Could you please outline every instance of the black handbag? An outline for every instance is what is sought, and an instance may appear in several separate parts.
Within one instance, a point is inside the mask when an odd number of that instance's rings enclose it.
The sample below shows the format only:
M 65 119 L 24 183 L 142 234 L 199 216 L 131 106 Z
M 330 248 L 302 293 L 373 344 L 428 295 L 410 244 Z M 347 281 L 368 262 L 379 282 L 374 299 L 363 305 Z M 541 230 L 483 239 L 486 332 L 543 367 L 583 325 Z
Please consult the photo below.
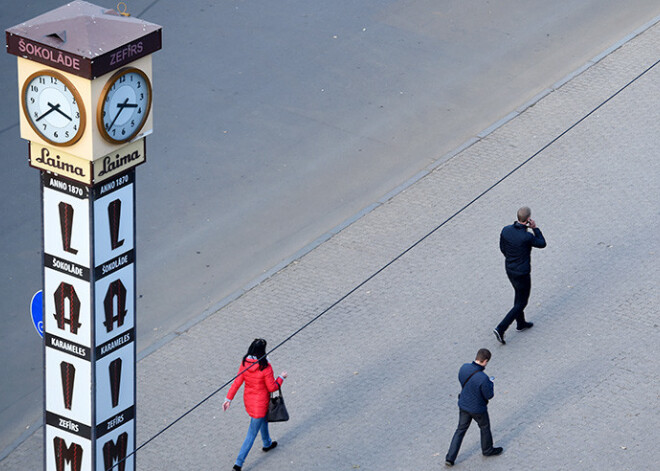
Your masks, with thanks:
M 267 422 L 281 422 L 289 420 L 289 415 L 285 405 L 283 397 L 281 392 L 281 388 L 278 388 L 278 395 L 272 394 L 270 398 L 267 415 Z

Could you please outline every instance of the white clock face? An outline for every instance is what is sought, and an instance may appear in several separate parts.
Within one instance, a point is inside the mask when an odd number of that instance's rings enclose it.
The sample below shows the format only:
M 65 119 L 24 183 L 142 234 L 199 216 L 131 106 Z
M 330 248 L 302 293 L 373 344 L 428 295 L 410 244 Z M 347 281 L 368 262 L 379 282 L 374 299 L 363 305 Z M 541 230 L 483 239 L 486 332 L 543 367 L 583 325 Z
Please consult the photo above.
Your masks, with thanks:
M 145 73 L 135 68 L 126 68 L 113 75 L 105 86 L 100 98 L 97 114 L 97 122 L 102 135 L 107 140 L 114 143 L 126 142 L 133 138 L 139 132 L 146 121 L 151 105 L 151 84 Z
M 23 109 L 32 128 L 49 143 L 57 145 L 70 145 L 76 142 L 82 135 L 85 121 L 84 116 L 84 108 L 80 96 L 74 86 L 62 75 L 53 71 L 43 71 L 30 75 L 23 86 L 22 101 Z

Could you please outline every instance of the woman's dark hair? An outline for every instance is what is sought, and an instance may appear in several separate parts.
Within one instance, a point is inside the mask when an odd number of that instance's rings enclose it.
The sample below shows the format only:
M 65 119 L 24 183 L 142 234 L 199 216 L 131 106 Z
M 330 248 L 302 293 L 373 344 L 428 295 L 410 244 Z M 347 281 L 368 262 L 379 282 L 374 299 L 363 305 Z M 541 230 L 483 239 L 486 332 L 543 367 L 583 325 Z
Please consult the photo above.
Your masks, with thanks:
M 260 367 L 258 368 L 263 371 L 269 364 L 266 355 L 266 349 L 267 343 L 265 339 L 258 338 L 254 340 L 251 344 L 246 355 L 244 356 L 243 361 L 244 366 L 248 356 L 255 357 L 259 362 Z

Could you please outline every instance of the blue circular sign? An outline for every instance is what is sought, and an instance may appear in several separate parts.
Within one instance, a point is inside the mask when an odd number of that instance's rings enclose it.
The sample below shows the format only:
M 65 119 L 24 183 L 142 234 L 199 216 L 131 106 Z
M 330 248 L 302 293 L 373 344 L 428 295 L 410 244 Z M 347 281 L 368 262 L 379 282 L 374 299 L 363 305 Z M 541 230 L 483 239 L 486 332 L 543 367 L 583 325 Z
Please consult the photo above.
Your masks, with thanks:
M 36 292 L 31 301 L 31 315 L 33 323 L 39 335 L 43 338 L 44 331 L 43 318 L 43 291 L 41 290 Z

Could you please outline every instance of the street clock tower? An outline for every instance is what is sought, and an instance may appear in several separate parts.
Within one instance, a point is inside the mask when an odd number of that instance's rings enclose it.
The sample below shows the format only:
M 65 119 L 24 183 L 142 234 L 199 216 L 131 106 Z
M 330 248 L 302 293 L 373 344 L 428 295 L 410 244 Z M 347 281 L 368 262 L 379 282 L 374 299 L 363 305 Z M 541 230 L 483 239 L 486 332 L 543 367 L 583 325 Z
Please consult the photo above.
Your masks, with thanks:
M 29 165 L 40 170 L 43 226 L 44 405 L 44 470 L 49 471 L 135 471 L 136 426 L 135 383 L 136 336 L 135 167 L 146 161 L 146 138 L 153 130 L 153 92 L 152 54 L 162 48 L 160 26 L 85 2 L 77 0 L 6 30 L 7 52 L 17 56 L 20 136 L 28 141 Z

